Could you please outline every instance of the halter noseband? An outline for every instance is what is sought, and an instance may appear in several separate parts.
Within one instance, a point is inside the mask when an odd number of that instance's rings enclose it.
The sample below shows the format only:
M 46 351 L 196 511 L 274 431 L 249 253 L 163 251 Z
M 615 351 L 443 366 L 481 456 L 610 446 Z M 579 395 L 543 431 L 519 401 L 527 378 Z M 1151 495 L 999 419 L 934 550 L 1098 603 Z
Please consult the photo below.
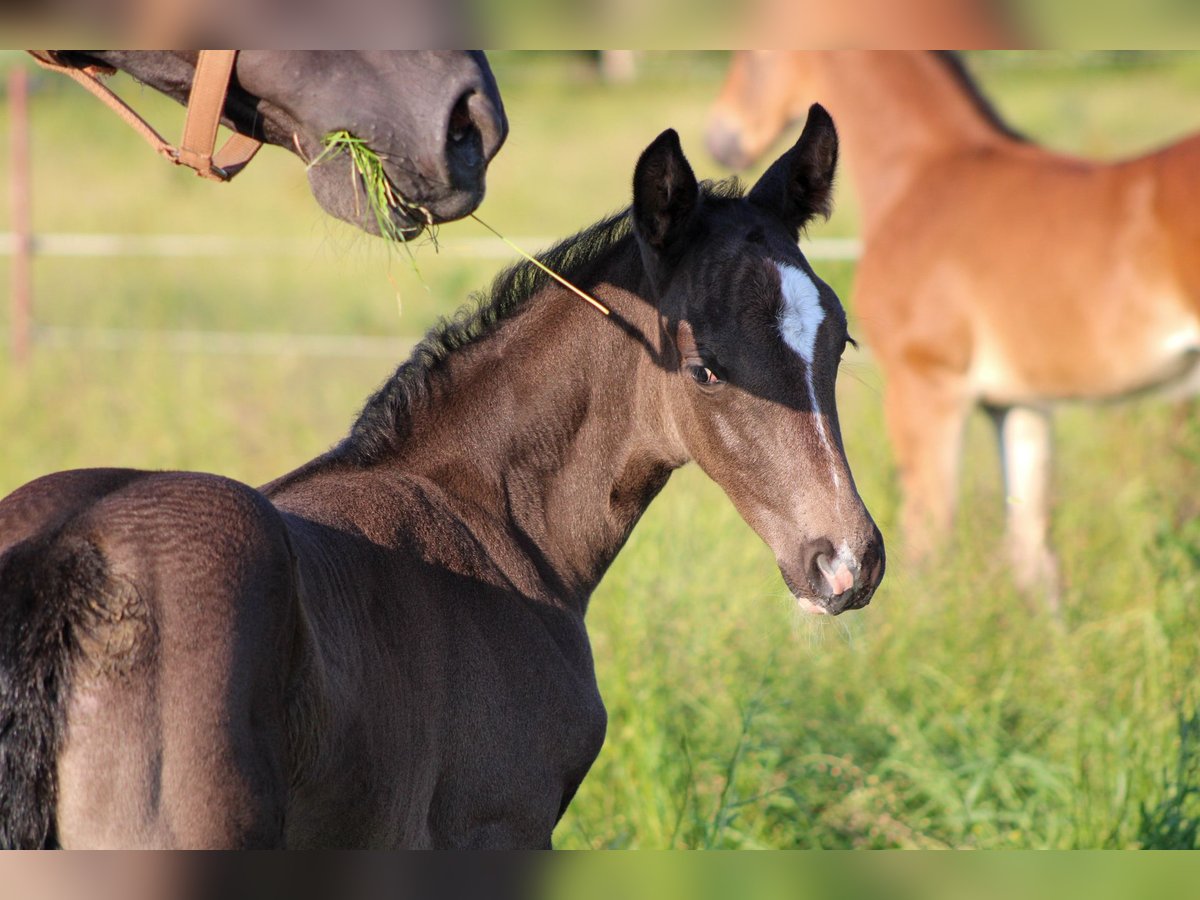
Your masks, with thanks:
M 237 50 L 200 50 L 188 103 L 182 139 L 178 147 L 171 145 L 144 119 L 99 80 L 101 75 L 111 74 L 114 70 L 101 66 L 78 68 L 61 64 L 52 51 L 30 51 L 30 55 L 43 68 L 67 75 L 100 99 L 139 134 L 160 154 L 175 164 L 191 167 L 201 177 L 216 181 L 227 181 L 243 169 L 261 146 L 261 142 L 235 131 L 220 150 L 214 153 L 217 131 L 236 57 Z

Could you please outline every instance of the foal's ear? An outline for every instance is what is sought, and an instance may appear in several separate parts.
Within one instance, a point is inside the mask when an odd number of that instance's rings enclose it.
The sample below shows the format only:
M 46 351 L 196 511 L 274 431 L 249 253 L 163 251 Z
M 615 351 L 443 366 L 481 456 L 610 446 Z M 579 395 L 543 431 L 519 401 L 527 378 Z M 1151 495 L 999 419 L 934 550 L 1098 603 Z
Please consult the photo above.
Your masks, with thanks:
M 679 137 L 675 130 L 668 129 L 652 142 L 642 154 L 636 166 L 633 181 L 633 221 L 636 233 L 643 244 L 659 254 L 667 253 L 685 233 L 696 208 L 699 194 L 697 181 L 681 147 Z
M 796 235 L 816 214 L 828 218 L 832 210 L 832 189 L 838 154 L 838 138 L 832 118 L 820 104 L 812 104 L 804 129 L 796 144 L 766 171 L 748 195 L 750 201 L 781 218 Z

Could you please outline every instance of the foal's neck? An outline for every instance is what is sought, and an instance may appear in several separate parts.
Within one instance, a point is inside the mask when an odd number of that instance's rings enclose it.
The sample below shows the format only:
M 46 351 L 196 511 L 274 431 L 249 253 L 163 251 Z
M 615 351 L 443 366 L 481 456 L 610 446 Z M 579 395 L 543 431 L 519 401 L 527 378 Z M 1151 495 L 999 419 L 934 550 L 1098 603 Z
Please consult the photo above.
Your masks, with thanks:
M 533 599 L 585 611 L 590 594 L 672 469 L 683 462 L 682 454 L 672 451 L 660 402 L 662 348 L 657 313 L 634 282 L 642 281 L 636 248 L 631 240 L 609 252 L 623 257 L 619 270 L 640 273 L 618 285 L 587 280 L 581 283 L 613 310 L 608 318 L 555 284 L 525 301 L 522 310 L 487 336 L 451 354 L 434 377 L 431 400 L 413 413 L 410 431 L 383 468 L 434 483 L 471 530 L 506 582 Z
M 912 178 L 928 166 L 940 164 L 948 155 L 1011 143 L 1015 139 L 994 116 L 990 116 L 946 62 L 926 51 L 829 51 L 816 54 L 819 96 L 827 98 L 844 139 L 848 163 L 852 168 L 866 228 L 868 233 L 904 192 Z

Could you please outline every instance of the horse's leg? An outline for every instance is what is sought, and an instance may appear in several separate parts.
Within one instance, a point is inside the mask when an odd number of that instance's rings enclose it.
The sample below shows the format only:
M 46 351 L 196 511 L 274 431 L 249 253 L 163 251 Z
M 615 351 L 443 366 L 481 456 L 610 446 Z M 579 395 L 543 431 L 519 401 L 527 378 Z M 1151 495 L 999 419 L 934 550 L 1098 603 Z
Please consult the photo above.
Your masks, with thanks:
M 997 428 L 1004 473 L 1008 551 L 1018 587 L 1029 593 L 1043 593 L 1051 611 L 1056 615 L 1060 612 L 1060 589 L 1058 563 L 1049 545 L 1049 515 L 1052 460 L 1052 422 L 1048 409 L 1029 406 L 1014 406 L 991 410 Z
M 926 377 L 910 373 L 889 374 L 885 407 L 887 424 L 898 466 L 902 492 L 901 524 L 908 556 L 915 563 L 925 562 L 936 548 L 945 541 L 952 527 L 957 499 L 958 476 L 965 418 L 969 407 L 969 399 L 960 380 L 952 377 Z

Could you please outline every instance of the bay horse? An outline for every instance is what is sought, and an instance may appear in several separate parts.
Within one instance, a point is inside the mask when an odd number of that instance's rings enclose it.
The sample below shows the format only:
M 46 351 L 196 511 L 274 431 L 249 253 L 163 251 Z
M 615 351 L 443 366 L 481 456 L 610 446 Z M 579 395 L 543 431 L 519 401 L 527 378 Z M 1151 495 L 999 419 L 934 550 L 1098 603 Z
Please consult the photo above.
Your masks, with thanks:
M 902 526 L 912 555 L 922 559 L 951 527 L 965 417 L 977 404 L 989 411 L 998 432 L 1007 498 L 1007 539 L 1017 584 L 1045 595 L 1058 610 L 1059 570 L 1048 539 L 1053 405 L 1061 401 L 1121 398 L 1156 389 L 1195 393 L 1200 381 L 1200 134 L 1137 158 L 1111 163 L 1075 158 L 1037 146 L 1011 129 L 984 98 L 957 56 L 931 52 L 847 51 L 843 52 L 737 53 L 710 117 L 706 141 L 718 159 L 742 167 L 761 155 L 809 98 L 820 97 L 838 117 L 861 205 L 863 252 L 857 271 L 853 306 L 886 378 L 886 418 L 903 488 Z
M 239 50 L 220 120 L 236 133 L 285 148 L 310 163 L 308 177 L 313 194 L 325 212 L 378 236 L 379 224 L 366 200 L 365 185 L 346 153 L 324 153 L 325 135 L 344 130 L 361 139 L 379 155 L 395 196 L 403 199 L 389 209 L 396 237 L 415 238 L 427 225 L 459 219 L 474 211 L 483 200 L 486 167 L 504 142 L 508 126 L 497 85 L 482 51 L 289 50 Z M 54 63 L 73 69 L 119 70 L 186 105 L 192 89 L 199 53 L 179 51 L 39 51 Z
M 0 845 L 86 847 L 543 847 L 599 750 L 607 727 L 583 619 L 593 590 L 672 470 L 695 459 L 767 543 L 801 609 L 832 615 L 867 605 L 884 572 L 884 543 L 857 492 L 844 452 L 835 404 L 835 376 L 848 338 L 842 305 L 797 249 L 798 229 L 829 207 L 838 138 L 827 112 L 815 106 L 797 143 L 745 195 L 735 183 L 698 185 L 674 131 L 663 132 L 641 155 L 634 170 L 632 206 L 549 250 L 542 262 L 608 307 L 607 318 L 529 263 L 501 274 L 480 306 L 436 327 L 368 402 L 347 437 L 326 454 L 257 490 L 216 475 L 107 469 L 70 471 L 39 478 L 0 501 Z

